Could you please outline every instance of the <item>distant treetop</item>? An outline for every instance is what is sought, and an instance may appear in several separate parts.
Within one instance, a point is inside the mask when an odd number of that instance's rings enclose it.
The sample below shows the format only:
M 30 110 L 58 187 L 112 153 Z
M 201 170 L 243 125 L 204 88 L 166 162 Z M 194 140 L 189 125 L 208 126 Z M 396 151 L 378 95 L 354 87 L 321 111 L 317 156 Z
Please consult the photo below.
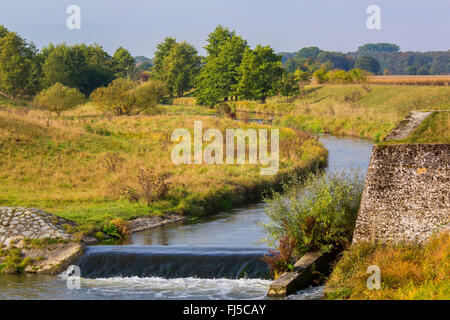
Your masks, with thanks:
M 400 51 L 400 47 L 398 45 L 389 43 L 369 43 L 358 47 L 357 54 L 366 54 L 370 53 L 387 52 L 398 52 Z

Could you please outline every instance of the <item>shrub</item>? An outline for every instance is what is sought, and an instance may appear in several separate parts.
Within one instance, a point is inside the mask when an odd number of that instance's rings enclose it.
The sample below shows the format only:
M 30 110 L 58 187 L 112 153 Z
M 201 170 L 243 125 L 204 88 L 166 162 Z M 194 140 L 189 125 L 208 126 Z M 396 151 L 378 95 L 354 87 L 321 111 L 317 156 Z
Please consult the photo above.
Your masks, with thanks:
M 39 106 L 51 112 L 55 112 L 60 117 L 61 112 L 72 109 L 76 106 L 83 103 L 85 99 L 84 95 L 75 88 L 70 88 L 63 85 L 59 83 L 55 83 L 54 85 L 49 88 L 42 91 L 34 98 L 34 103 Z
M 329 71 L 328 74 L 329 79 L 332 83 L 341 84 L 347 84 L 352 82 L 352 75 L 344 70 L 337 69 L 335 70 Z
M 122 158 L 116 153 L 107 153 L 103 158 L 101 165 L 109 172 L 114 172 L 120 167 L 124 160 L 124 158 Z
M 105 224 L 102 229 L 103 233 L 115 239 L 124 239 L 128 237 L 130 232 L 129 233 L 128 224 L 121 219 L 117 218 Z M 97 235 L 97 238 L 99 238 L 99 235 Z
M 314 79 L 320 84 L 325 83 L 329 80 L 328 73 L 326 69 L 322 67 L 314 72 L 313 75 Z
M 117 115 L 134 115 L 157 108 L 156 107 L 161 94 L 160 85 L 156 82 L 153 81 L 144 83 L 140 85 L 132 81 L 119 78 L 110 83 L 107 87 L 102 87 L 95 90 L 91 95 L 91 99 L 103 109 L 107 111 L 110 111 Z
M 141 169 L 138 173 L 138 182 L 140 186 L 141 190 L 141 194 L 146 201 L 149 206 L 153 201 L 165 198 L 168 192 L 169 188 L 169 182 L 168 184 L 169 174 L 164 173 L 159 174 L 150 169 Z
M 131 202 L 138 202 L 140 198 L 140 196 L 138 191 L 132 187 L 128 186 L 124 187 L 123 187 L 121 191 L 121 195 Z
M 281 273 L 294 270 L 293 259 L 293 255 L 296 244 L 296 240 L 286 235 L 286 236 L 279 240 L 278 251 L 274 250 L 269 250 L 269 254 L 264 256 L 262 259 L 264 261 L 268 264 L 270 268 L 271 276 L 275 279 L 277 279 Z
M 295 252 L 299 255 L 312 251 L 329 252 L 335 248 L 346 247 L 351 241 L 362 194 L 363 184 L 362 179 L 358 173 L 350 174 L 338 173 L 327 176 L 310 175 L 304 179 L 297 179 L 289 187 L 285 186 L 286 196 L 279 193 L 274 193 L 274 198 L 265 200 L 267 204 L 266 211 L 270 220 L 265 226 L 268 244 L 275 248 L 279 240 L 287 237 L 296 241 Z M 303 187 L 302 180 L 306 181 Z

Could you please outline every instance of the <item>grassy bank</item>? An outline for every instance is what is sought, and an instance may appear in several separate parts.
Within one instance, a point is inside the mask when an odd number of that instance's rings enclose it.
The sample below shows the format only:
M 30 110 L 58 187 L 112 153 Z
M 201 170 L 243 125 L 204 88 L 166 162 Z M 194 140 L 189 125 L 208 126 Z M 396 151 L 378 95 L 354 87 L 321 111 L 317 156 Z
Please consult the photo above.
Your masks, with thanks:
M 156 215 L 175 213 L 195 216 L 233 207 L 258 198 L 266 190 L 277 185 L 281 179 L 294 171 L 305 171 L 312 167 L 325 164 L 327 152 L 316 139 L 308 134 L 284 128 L 280 130 L 280 170 L 276 176 L 261 176 L 259 165 L 174 165 L 170 159 L 172 147 L 177 143 L 169 141 L 173 130 L 177 128 L 187 128 L 192 134 L 194 120 L 203 120 L 203 132 L 210 127 L 223 131 L 228 128 L 269 128 L 264 125 L 239 123 L 231 120 L 201 116 L 182 115 L 182 108 L 176 107 L 163 111 L 164 115 L 150 116 L 106 116 L 98 112 L 94 106 L 88 104 L 56 118 L 43 111 L 18 108 L 0 110 L 0 206 L 27 206 L 40 208 L 75 221 L 81 224 L 81 229 L 86 232 L 97 230 L 106 222 L 116 218 L 127 220 L 144 215 Z M 150 200 L 144 194 L 158 188 L 166 191 Z M 197 114 L 199 110 L 192 110 L 192 114 Z
M 336 135 L 354 136 L 373 140 L 379 142 L 412 110 L 429 110 L 450 109 L 450 91 L 447 87 L 427 86 L 389 85 L 370 85 L 372 91 L 368 92 L 358 85 L 319 85 L 315 86 L 307 86 L 304 97 L 286 103 L 286 98 L 270 98 L 265 105 L 254 101 L 244 101 L 232 102 L 236 110 L 254 112 L 272 113 L 276 115 L 275 123 L 279 125 L 306 130 L 317 133 L 330 133 Z
M 435 111 L 424 120 L 406 139 L 398 140 L 390 140 L 385 143 L 386 144 L 413 143 L 450 143 L 450 112 L 439 112 Z
M 413 245 L 380 245 L 363 243 L 355 246 L 345 253 L 336 266 L 326 285 L 325 293 L 326 299 L 442 299 L 446 300 L 450 299 L 450 281 L 448 277 L 450 273 L 450 233 L 447 232 L 433 238 L 423 246 Z M 381 289 L 368 289 L 366 282 L 370 274 L 366 273 L 367 268 L 372 265 L 379 266 L 381 273 Z

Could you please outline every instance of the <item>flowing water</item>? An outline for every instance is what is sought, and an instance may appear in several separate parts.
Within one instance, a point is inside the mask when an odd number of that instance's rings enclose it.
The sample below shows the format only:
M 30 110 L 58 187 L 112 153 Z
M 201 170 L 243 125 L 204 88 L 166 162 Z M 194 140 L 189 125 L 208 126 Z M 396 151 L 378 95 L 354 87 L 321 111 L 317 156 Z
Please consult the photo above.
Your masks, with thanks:
M 137 233 L 132 236 L 129 244 L 120 246 L 88 246 L 85 253 L 77 263 L 81 270 L 81 289 L 68 289 L 66 281 L 59 277 L 35 275 L 0 276 L 0 299 L 264 299 L 270 283 L 267 267 L 260 259 L 267 251 L 266 245 L 260 240 L 264 238 L 264 231 L 261 223 L 268 222 L 263 203 L 225 212 L 192 222 L 184 221 Z M 359 169 L 361 173 L 365 174 L 369 162 L 372 146 L 371 142 L 350 138 L 338 138 L 324 134 L 320 139 L 329 152 L 328 172 L 346 169 Z M 287 299 L 320 299 L 324 288 L 319 286 L 299 291 Z

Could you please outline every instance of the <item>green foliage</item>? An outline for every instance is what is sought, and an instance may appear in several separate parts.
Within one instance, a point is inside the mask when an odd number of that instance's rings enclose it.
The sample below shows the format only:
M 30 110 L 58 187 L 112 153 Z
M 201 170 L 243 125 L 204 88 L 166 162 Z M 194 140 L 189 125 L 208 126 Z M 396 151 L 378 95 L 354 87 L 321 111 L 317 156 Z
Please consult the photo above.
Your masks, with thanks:
M 58 82 L 64 85 L 75 88 L 86 95 L 91 93 L 94 90 L 99 87 L 108 85 L 114 78 L 116 72 L 113 60 L 102 48 L 101 46 L 95 45 L 86 46 L 85 44 L 80 44 L 72 46 L 68 46 L 64 43 L 56 46 L 50 45 L 46 48 L 44 48 L 42 53 L 44 60 L 42 67 L 43 77 L 42 81 L 44 86 L 48 87 Z
M 104 234 L 116 240 L 125 239 L 129 236 L 130 233 L 128 229 L 128 224 L 120 218 L 116 218 L 104 224 L 102 230 L 103 234 Z M 96 234 L 96 238 L 98 239 L 102 239 L 105 237 L 97 232 Z
M 114 223 L 110 222 L 104 225 L 102 229 L 102 232 L 108 236 L 117 239 L 122 239 L 122 235 L 120 233 L 118 228 Z
M 34 99 L 34 103 L 43 108 L 51 112 L 55 112 L 60 117 L 61 112 L 69 110 L 80 104 L 84 103 L 85 99 L 84 95 L 75 88 L 70 88 L 63 85 L 58 82 L 51 87 L 40 92 Z
M 117 115 L 133 115 L 138 114 L 144 111 L 149 111 L 156 108 L 161 88 L 159 82 L 147 82 L 139 85 L 135 82 L 121 78 L 115 80 L 106 87 L 102 87 L 95 90 L 91 95 L 91 99 L 99 105 L 103 110 L 110 111 Z
M 318 63 L 326 65 L 329 69 L 338 69 L 349 70 L 353 68 L 355 62 L 353 57 L 343 53 L 337 52 L 324 51 L 320 53 L 319 53 L 316 59 Z
M 366 44 L 358 47 L 357 54 L 362 55 L 384 52 L 398 52 L 400 51 L 400 47 L 398 45 L 389 43 L 368 43 Z
M 317 70 L 313 73 L 313 77 L 316 79 L 317 83 L 321 84 L 327 82 L 329 79 L 327 70 L 323 67 L 321 67 L 321 68 Z
M 379 73 L 381 68 L 379 63 L 377 59 L 371 56 L 359 56 L 355 63 L 355 68 L 365 70 L 374 74 L 378 74 Z
M 282 72 L 281 57 L 275 54 L 273 50 L 270 46 L 265 46 L 257 45 L 255 49 L 253 50 L 246 48 L 243 57 L 242 62 L 238 69 L 239 73 L 238 79 L 238 83 L 236 86 L 236 91 L 238 95 L 246 99 L 261 99 L 264 103 L 266 98 L 274 93 L 277 80 L 281 77 Z
M 124 78 L 134 80 L 136 80 L 136 75 L 135 60 L 130 53 L 130 52 L 122 47 L 118 47 L 113 56 L 113 61 L 115 64 L 116 72 L 115 74 L 116 78 Z
M 0 273 L 11 274 L 17 274 L 23 272 L 27 266 L 32 265 L 34 261 L 30 257 L 23 258 L 20 249 L 7 249 L 9 250 L 0 249 L 0 257 L 2 257 L 0 265 Z
M 151 71 L 151 75 L 153 79 L 159 80 L 164 82 L 171 95 L 176 95 L 180 97 L 186 92 L 193 88 L 195 79 L 199 73 L 201 60 L 196 49 L 190 44 L 184 41 L 178 44 L 175 39 L 168 37 L 165 41 L 157 46 L 157 51 L 155 52 L 154 65 Z
M 287 98 L 296 94 L 299 92 L 299 82 L 294 74 L 288 73 L 284 71 L 281 78 L 279 80 L 276 85 L 277 92 L 281 95 L 287 97 Z
M 205 48 L 209 54 L 204 60 L 204 65 L 197 80 L 197 91 L 196 95 L 198 103 L 211 106 L 225 100 L 230 96 L 234 94 L 234 86 L 236 86 L 238 79 L 238 67 L 240 66 L 244 52 L 247 47 L 247 42 L 224 27 L 219 26 L 209 35 L 208 44 Z
M 265 226 L 267 236 L 266 240 L 271 247 L 276 248 L 279 240 L 286 238 L 295 240 L 295 253 L 302 254 L 309 251 L 317 251 L 328 252 L 335 248 L 347 246 L 351 241 L 362 194 L 363 182 L 359 174 L 346 174 L 342 173 L 326 176 L 312 175 L 307 177 L 303 187 L 301 178 L 285 188 L 286 196 L 275 192 L 273 198 L 264 200 L 267 204 L 266 211 L 270 220 Z
M 13 99 L 17 94 L 32 94 L 37 88 L 37 79 L 39 76 L 39 71 L 36 67 L 36 49 L 33 44 L 29 44 L 14 32 L 10 32 L 2 26 L 0 26 L 0 93 Z
M 171 50 L 168 55 L 164 60 L 164 70 L 165 74 L 164 76 L 166 81 L 167 87 L 171 93 L 180 97 L 184 96 L 184 93 L 192 89 L 194 85 L 194 82 L 200 70 L 200 63 L 201 61 L 196 49 L 190 44 L 184 41 L 176 44 Z
M 155 79 L 162 80 L 160 81 L 165 81 L 165 77 L 164 62 L 165 59 L 169 54 L 172 49 L 176 44 L 176 39 L 170 37 L 166 37 L 164 42 L 157 44 L 157 49 L 154 54 L 154 65 L 151 70 L 151 76 Z

